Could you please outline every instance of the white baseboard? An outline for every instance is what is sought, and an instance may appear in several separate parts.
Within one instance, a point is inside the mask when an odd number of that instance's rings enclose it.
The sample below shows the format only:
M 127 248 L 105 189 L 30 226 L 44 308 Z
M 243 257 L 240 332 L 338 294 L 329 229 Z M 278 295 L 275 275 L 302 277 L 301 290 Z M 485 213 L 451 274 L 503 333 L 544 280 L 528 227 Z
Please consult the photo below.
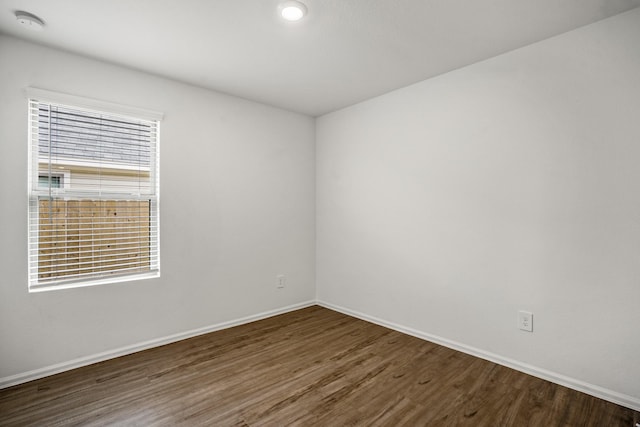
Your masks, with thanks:
M 596 397 L 640 412 L 640 399 L 569 377 L 515 360 L 460 343 L 371 316 L 340 306 L 318 300 L 316 304 L 329 309 L 401 332 L 431 342 L 499 364 L 513 369 Z
M 0 378 L 0 389 L 9 387 L 84 366 L 197 336 L 216 331 L 225 329 L 263 319 L 307 307 L 317 305 L 407 334 L 505 366 L 531 375 L 635 410 L 640 412 L 640 399 L 540 368 L 441 337 L 423 332 L 340 306 L 319 300 L 305 302 L 284 307 L 229 321 L 143 342 L 113 350 L 96 354 L 6 377 Z
M 229 321 L 159 338 L 80 358 L 65 362 L 6 377 L 0 378 L 0 389 L 20 384 L 91 364 L 126 355 L 190 338 L 212 332 L 225 329 L 263 319 L 296 310 L 315 305 L 315 301 L 309 301 L 300 303 Z

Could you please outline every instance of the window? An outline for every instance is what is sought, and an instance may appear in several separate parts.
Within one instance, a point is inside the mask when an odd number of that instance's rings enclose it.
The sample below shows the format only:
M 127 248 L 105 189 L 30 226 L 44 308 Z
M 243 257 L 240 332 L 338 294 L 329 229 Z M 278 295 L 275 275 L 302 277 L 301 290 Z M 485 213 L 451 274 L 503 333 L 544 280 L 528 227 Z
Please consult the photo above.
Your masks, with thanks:
M 39 175 L 38 180 L 38 187 L 48 187 L 49 185 L 53 188 L 61 188 L 62 177 L 59 175 Z M 51 180 L 50 184 L 49 180 Z
M 90 285 L 159 276 L 159 146 L 159 114 L 30 88 L 29 93 L 29 131 L 30 153 L 29 190 L 29 291 Z

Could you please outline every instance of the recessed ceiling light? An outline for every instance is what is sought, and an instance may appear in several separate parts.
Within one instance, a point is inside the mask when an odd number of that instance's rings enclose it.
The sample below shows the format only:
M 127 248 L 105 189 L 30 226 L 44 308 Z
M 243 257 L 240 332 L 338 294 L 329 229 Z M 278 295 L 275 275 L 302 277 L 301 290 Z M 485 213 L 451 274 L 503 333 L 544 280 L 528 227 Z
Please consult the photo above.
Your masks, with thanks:
M 42 31 L 44 27 L 44 23 L 41 19 L 34 15 L 27 12 L 21 11 L 16 11 L 15 15 L 18 22 L 24 28 L 34 31 Z
M 291 21 L 297 21 L 301 19 L 306 15 L 307 11 L 306 6 L 302 3 L 298 1 L 293 0 L 281 3 L 279 8 L 281 16 L 286 20 Z

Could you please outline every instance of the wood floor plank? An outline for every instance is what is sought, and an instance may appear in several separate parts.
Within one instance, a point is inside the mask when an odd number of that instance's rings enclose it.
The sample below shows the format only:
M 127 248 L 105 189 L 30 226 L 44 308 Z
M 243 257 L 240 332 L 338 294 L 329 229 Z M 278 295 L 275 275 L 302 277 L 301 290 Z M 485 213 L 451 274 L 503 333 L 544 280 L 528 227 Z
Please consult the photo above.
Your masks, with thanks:
M 0 426 L 230 426 L 235 427 L 280 426 L 609 426 L 634 427 L 640 416 L 637 412 L 459 352 L 320 307 L 315 306 L 256 322 L 208 334 L 66 372 L 0 391 Z

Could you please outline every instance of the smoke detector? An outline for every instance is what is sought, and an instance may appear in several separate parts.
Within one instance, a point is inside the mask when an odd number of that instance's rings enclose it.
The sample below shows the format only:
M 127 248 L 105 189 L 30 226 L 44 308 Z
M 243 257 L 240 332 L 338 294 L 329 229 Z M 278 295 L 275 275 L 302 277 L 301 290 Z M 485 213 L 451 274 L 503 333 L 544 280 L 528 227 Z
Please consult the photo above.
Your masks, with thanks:
M 32 31 L 42 31 L 44 27 L 44 23 L 41 19 L 34 15 L 30 13 L 22 11 L 16 11 L 15 15 L 18 22 L 22 27 Z

